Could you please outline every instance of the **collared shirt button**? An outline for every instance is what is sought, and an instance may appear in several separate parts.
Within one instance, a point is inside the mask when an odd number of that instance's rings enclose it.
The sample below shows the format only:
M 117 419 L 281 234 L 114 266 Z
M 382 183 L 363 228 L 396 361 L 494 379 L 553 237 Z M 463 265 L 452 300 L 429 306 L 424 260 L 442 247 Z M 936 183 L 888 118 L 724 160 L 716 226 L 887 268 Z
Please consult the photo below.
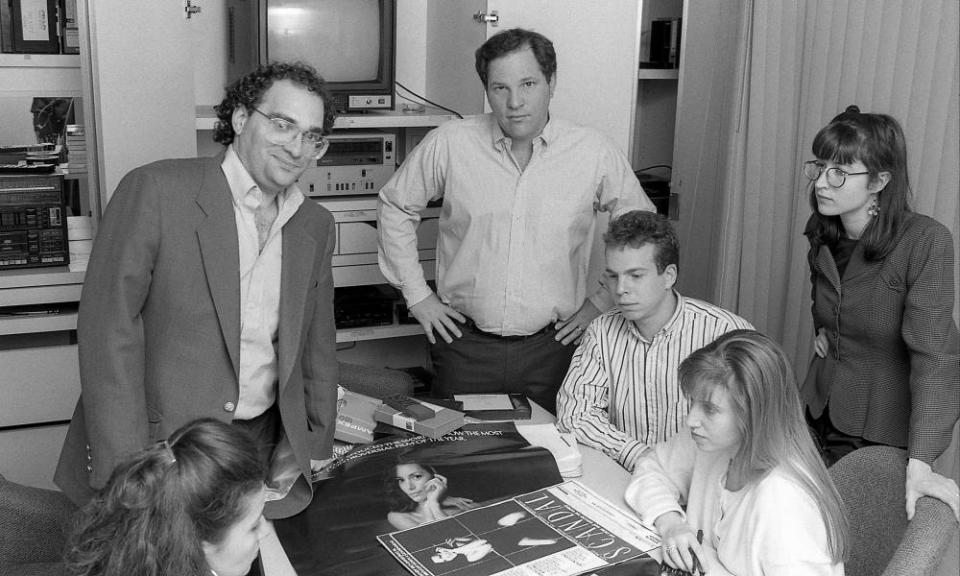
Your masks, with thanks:
M 86 468 L 87 472 L 91 474 L 93 473 L 93 469 L 92 465 L 87 465 Z
M 87 456 L 87 458 L 88 462 L 92 462 L 93 459 L 92 454 L 88 453 Z
M 236 404 L 235 403 L 231 401 L 227 401 L 223 406 L 224 411 L 229 412 L 234 412 L 236 408 Z

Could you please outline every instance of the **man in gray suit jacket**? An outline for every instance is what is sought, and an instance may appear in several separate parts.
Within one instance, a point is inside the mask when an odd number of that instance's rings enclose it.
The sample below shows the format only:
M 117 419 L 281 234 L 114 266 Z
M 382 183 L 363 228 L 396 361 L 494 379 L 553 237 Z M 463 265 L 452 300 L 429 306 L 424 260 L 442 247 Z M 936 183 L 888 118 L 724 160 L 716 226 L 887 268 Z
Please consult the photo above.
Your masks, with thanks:
M 54 481 L 77 503 L 85 502 L 107 481 L 116 463 L 127 455 L 163 439 L 186 422 L 199 417 L 213 417 L 245 427 L 256 438 L 262 459 L 272 469 L 274 500 L 265 509 L 269 517 L 285 517 L 301 511 L 311 499 L 310 474 L 330 456 L 335 423 L 337 371 L 331 262 L 336 228 L 330 213 L 302 194 L 295 183 L 309 165 L 327 150 L 325 135 L 333 126 L 330 96 L 322 79 L 309 66 L 272 63 L 236 81 L 219 106 L 215 140 L 228 146 L 217 158 L 166 160 L 135 169 L 123 179 L 107 207 L 89 263 L 79 311 L 78 336 L 82 392 L 62 452 Z

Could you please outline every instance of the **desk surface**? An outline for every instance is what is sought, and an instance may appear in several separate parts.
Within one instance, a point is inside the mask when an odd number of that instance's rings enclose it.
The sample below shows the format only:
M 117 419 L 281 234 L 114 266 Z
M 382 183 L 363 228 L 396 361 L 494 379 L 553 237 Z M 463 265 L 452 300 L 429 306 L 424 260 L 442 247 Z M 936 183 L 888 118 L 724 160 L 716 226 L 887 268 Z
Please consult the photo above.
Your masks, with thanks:
M 599 451 L 580 445 L 583 474 L 578 480 L 621 509 L 631 514 L 634 514 L 624 500 L 624 494 L 630 479 L 630 474 L 616 462 Z M 261 541 L 261 553 L 264 565 L 265 576 L 296 576 L 296 573 L 286 555 L 278 538 L 271 525 L 268 532 Z M 554 422 L 555 418 L 539 406 L 533 404 L 532 423 Z M 650 554 L 659 561 L 659 549 Z

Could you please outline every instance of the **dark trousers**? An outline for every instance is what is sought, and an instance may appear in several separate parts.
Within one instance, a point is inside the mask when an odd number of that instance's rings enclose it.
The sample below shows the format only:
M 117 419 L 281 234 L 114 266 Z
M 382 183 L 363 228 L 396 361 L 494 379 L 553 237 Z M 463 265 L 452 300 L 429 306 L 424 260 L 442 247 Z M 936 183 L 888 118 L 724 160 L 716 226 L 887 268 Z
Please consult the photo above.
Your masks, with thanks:
M 555 340 L 556 330 L 551 325 L 530 336 L 500 336 L 487 333 L 476 328 L 472 321 L 460 325 L 463 336 L 449 344 L 438 338 L 437 344 L 431 345 L 431 356 L 436 376 L 432 391 L 435 396 L 443 398 L 462 393 L 522 393 L 551 413 L 556 414 L 556 395 L 569 367 L 576 345 L 565 346 Z
M 809 408 L 805 408 L 805 416 L 815 442 L 819 450 L 824 463 L 828 468 L 845 455 L 859 448 L 878 444 L 860 437 L 848 435 L 836 429 L 831 422 L 829 414 L 829 405 L 827 405 L 819 418 L 812 418 Z

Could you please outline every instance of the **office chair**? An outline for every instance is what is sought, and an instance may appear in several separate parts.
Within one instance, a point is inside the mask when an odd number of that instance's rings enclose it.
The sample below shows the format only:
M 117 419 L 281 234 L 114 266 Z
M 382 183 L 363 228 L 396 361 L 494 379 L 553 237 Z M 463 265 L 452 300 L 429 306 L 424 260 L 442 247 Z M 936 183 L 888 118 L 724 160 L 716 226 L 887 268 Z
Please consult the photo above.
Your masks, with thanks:
M 850 556 L 845 566 L 846 576 L 907 576 L 932 573 L 939 563 L 957 525 L 953 512 L 944 502 L 928 497 L 918 500 L 913 521 L 907 522 L 905 507 L 905 486 L 907 455 L 905 450 L 887 446 L 869 446 L 847 454 L 828 469 L 841 497 L 850 523 Z
M 62 575 L 64 570 L 63 555 L 68 529 L 77 507 L 61 492 L 26 486 L 7 480 L 0 474 L 0 576 L 45 576 Z

